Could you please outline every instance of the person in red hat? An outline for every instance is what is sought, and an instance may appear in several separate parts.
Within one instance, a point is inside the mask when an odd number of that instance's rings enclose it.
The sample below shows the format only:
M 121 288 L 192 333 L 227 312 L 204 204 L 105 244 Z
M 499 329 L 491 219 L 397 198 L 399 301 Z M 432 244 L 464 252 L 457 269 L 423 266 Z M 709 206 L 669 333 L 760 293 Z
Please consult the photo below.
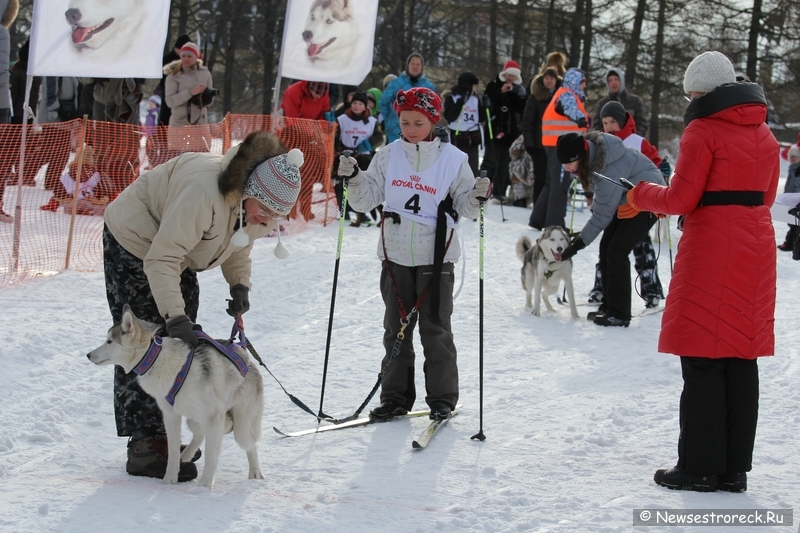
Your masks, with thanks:
M 510 184 L 509 169 L 510 157 L 509 150 L 511 145 L 521 133 L 521 120 L 528 94 L 522 83 L 520 64 L 513 60 L 507 60 L 503 69 L 486 87 L 484 103 L 489 110 L 490 120 L 485 133 L 486 150 L 480 169 L 486 170 L 493 184 L 494 198 L 501 202 L 505 201 L 506 190 Z
M 476 218 L 481 200 L 491 192 L 489 178 L 475 178 L 464 153 L 446 141 L 448 134 L 444 128 L 435 127 L 442 114 L 442 100 L 432 90 L 420 87 L 398 92 L 394 104 L 401 130 L 401 137 L 376 153 L 367 171 L 359 170 L 356 159 L 341 155 L 337 174 L 348 181 L 349 199 L 357 211 L 366 212 L 385 202 L 378 253 L 383 265 L 380 286 L 385 305 L 384 326 L 385 355 L 381 364 L 382 382 L 381 405 L 370 412 L 371 419 L 385 420 L 408 413 L 415 403 L 413 331 L 418 320 L 424 355 L 426 403 L 431 407 L 431 419 L 445 419 L 450 417 L 459 397 L 457 358 L 451 327 L 451 316 L 453 308 L 454 264 L 461 254 L 459 240 L 454 234 L 461 217 Z

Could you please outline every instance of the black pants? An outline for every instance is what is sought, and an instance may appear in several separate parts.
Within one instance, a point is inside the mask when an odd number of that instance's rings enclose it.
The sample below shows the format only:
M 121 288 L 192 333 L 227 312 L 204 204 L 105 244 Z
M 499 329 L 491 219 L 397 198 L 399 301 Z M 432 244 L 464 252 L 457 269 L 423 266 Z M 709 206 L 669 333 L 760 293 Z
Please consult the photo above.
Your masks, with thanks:
M 444 263 L 440 283 L 440 302 L 437 316 L 432 307 L 430 290 L 423 301 L 418 313 L 414 314 L 404 332 L 405 336 L 398 355 L 391 363 L 382 380 L 381 401 L 392 400 L 410 410 L 413 406 L 416 398 L 415 379 L 415 353 L 413 345 L 413 332 L 419 318 L 419 330 L 425 361 L 423 366 L 426 388 L 426 401 L 429 406 L 436 402 L 444 402 L 454 409 L 459 397 L 458 381 L 457 354 L 451 327 L 451 317 L 453 308 L 454 264 Z M 432 279 L 433 265 L 408 267 L 384 261 L 381 274 L 380 285 L 385 306 L 384 327 L 384 343 L 386 354 L 381 364 L 381 369 L 386 365 L 401 327 L 398 296 L 402 299 L 405 310 L 410 311 Z M 389 267 L 396 286 L 389 274 Z
M 664 299 L 663 288 L 658 275 L 658 267 L 656 259 L 656 253 L 649 234 L 633 248 L 634 260 L 634 266 L 639 277 L 640 285 L 640 295 L 643 299 L 648 300 L 652 298 Z M 603 296 L 602 279 L 599 262 L 596 266 L 595 284 L 590 293 L 590 294 L 602 300 Z
M 641 241 L 658 219 L 650 212 L 641 212 L 636 216 L 629 219 L 620 219 L 615 216 L 604 231 L 600 242 L 599 259 L 604 297 L 604 312 L 609 315 L 624 320 L 631 320 L 631 280 L 629 255 L 637 244 Z
M 565 222 L 567 207 L 568 192 L 572 179 L 572 175 L 564 170 L 562 165 L 557 160 L 555 147 L 546 147 L 547 167 L 547 178 L 544 186 L 540 194 L 539 202 L 535 202 L 529 221 L 530 226 L 541 229 L 548 226 L 560 226 L 567 229 Z
M 533 203 L 535 204 L 541 194 L 547 180 L 547 163 L 548 165 L 547 153 L 544 147 L 529 147 L 525 149 L 533 161 Z
M 750 360 L 734 358 L 715 359 L 694 357 L 681 357 L 681 363 L 684 386 L 680 401 L 680 435 L 678 445 L 678 468 L 690 473 L 716 474 L 746 472 L 751 470 L 758 414 L 759 384 L 757 363 L 755 359 Z
M 509 165 L 511 160 L 509 151 L 511 143 L 514 139 L 507 141 L 504 136 L 502 139 L 495 139 L 487 141 L 483 160 L 479 170 L 486 170 L 488 176 L 492 183 L 492 195 L 495 197 L 506 197 L 508 188 L 510 184 Z
M 453 141 L 453 145 L 464 153 L 468 155 L 468 163 L 475 177 L 479 175 L 479 149 L 481 141 L 480 131 L 476 130 L 468 132 L 459 132 L 457 135 L 454 130 L 450 130 L 451 137 Z
M 138 318 L 148 321 L 161 324 L 165 323 L 158 310 L 143 268 L 143 262 L 125 249 L 118 243 L 106 226 L 103 233 L 104 247 L 104 268 L 107 297 L 114 324 L 121 322 L 123 305 L 127 303 Z M 116 365 L 114 379 L 114 398 L 115 416 L 118 436 L 131 436 L 134 432 L 142 436 L 161 435 L 166 434 L 161 412 L 155 400 L 141 389 L 138 383 L 136 374 L 132 372 L 126 374 L 121 367 Z M 185 304 L 186 314 L 192 321 L 196 321 L 199 302 L 199 288 L 196 273 L 187 268 L 182 272 L 180 285 Z

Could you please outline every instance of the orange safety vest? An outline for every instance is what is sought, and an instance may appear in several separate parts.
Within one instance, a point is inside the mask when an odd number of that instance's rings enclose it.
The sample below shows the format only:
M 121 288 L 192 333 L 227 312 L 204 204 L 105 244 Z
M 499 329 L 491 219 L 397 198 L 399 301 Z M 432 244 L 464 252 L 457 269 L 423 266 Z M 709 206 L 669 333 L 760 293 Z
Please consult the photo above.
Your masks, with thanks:
M 555 147 L 559 136 L 572 132 L 577 133 L 583 133 L 587 131 L 587 128 L 581 128 L 573 121 L 568 117 L 557 112 L 556 107 L 558 100 L 563 93 L 568 92 L 573 93 L 579 109 L 588 120 L 588 116 L 583 103 L 579 97 L 574 92 L 567 88 L 561 87 L 555 93 L 543 114 L 542 121 L 542 145 L 546 147 Z

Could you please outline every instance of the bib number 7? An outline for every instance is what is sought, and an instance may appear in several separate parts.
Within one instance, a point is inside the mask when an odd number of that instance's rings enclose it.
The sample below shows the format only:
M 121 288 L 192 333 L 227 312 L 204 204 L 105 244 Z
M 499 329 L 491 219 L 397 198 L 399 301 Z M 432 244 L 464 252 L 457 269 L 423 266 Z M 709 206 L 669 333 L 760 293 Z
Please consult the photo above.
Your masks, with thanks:
M 419 204 L 420 198 L 419 194 L 415 194 L 411 196 L 404 206 L 405 209 L 414 213 L 415 214 L 419 213 L 421 209 Z

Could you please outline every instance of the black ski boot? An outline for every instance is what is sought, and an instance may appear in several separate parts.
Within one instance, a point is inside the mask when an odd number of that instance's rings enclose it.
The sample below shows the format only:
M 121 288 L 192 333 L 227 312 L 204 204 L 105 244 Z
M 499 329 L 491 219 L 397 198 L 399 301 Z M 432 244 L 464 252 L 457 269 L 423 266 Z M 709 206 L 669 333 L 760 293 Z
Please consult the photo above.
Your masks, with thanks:
M 687 473 L 681 470 L 677 466 L 669 469 L 658 469 L 653 477 L 656 484 L 675 490 L 686 490 L 700 492 L 715 492 L 718 488 L 718 476 L 711 474 L 699 474 Z
M 450 418 L 452 415 L 452 408 L 447 404 L 443 402 L 436 402 L 431 405 L 430 414 L 429 416 L 431 420 L 444 420 Z
M 380 406 L 372 410 L 369 414 L 370 419 L 374 421 L 386 421 L 398 416 L 402 416 L 408 413 L 408 410 L 398 403 L 392 400 L 384 400 Z

